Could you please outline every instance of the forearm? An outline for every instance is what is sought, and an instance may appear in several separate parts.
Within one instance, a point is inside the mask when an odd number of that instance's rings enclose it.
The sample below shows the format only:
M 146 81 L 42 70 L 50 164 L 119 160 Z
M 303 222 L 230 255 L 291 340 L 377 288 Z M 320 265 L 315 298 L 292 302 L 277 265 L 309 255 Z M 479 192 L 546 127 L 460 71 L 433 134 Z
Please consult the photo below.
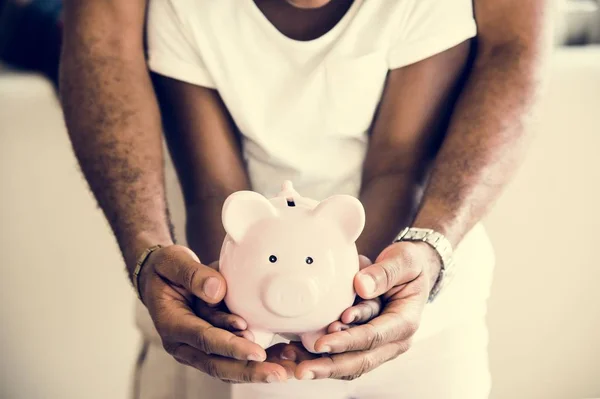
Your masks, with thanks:
M 363 180 L 360 199 L 365 209 L 366 219 L 365 227 L 357 242 L 359 253 L 375 260 L 380 252 L 393 241 L 399 232 L 401 227 L 409 225 L 414 219 L 419 202 L 422 196 L 422 185 L 417 177 L 410 173 L 393 173 L 383 174 Z
M 196 252 L 202 261 L 208 264 L 218 259 L 225 233 L 221 220 L 221 209 L 226 198 L 233 192 L 250 189 L 250 184 L 242 157 L 240 144 L 233 121 L 217 91 L 203 87 L 193 85 L 156 74 L 154 79 L 163 118 L 167 140 L 183 191 L 187 217 L 186 229 L 189 247 Z
M 127 265 L 131 268 L 144 247 L 158 243 L 168 244 L 172 241 L 167 214 L 163 178 L 163 161 L 160 118 L 155 98 L 145 64 L 142 47 L 135 49 L 121 47 L 117 40 L 112 41 L 103 33 L 97 35 L 79 30 L 66 32 L 61 66 L 61 98 L 67 126 L 73 147 L 87 181 L 115 234 Z M 66 23 L 76 30 L 75 16 L 67 14 Z
M 457 245 L 466 233 L 486 214 L 511 178 L 523 158 L 531 133 L 529 121 L 539 93 L 542 70 L 543 55 L 535 48 L 510 44 L 498 47 L 479 55 L 453 114 L 447 135 L 436 158 L 422 203 L 413 225 L 419 227 L 432 228 L 445 234 L 453 245 Z

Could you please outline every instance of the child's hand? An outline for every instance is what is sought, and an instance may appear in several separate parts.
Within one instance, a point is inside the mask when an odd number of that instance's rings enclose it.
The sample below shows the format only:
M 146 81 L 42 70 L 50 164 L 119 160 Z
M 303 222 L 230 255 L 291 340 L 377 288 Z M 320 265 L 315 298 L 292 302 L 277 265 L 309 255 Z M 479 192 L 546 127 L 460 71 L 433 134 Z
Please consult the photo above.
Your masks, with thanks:
M 343 312 L 339 320 L 332 323 L 328 326 L 328 333 L 332 333 L 342 331 L 348 329 L 352 325 L 363 324 L 378 316 L 381 310 L 381 301 L 379 297 L 371 299 L 365 300 L 357 296 L 356 300 L 354 305 Z M 364 269 L 372 264 L 371 260 L 365 256 L 359 254 L 359 266 L 360 270 Z

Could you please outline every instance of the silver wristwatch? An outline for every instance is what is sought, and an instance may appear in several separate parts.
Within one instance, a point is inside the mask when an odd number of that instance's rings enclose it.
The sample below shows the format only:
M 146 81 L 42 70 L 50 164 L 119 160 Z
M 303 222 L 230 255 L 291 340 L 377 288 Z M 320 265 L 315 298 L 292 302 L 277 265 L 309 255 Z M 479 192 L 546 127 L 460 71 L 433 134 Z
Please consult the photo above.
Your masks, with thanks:
M 444 287 L 448 285 L 454 274 L 453 250 L 451 244 L 444 235 L 431 229 L 408 227 L 401 231 L 394 241 L 394 243 L 402 241 L 424 242 L 430 245 L 438 254 L 441 260 L 441 268 L 437 279 L 430 292 L 428 302 L 432 302 L 438 295 Z

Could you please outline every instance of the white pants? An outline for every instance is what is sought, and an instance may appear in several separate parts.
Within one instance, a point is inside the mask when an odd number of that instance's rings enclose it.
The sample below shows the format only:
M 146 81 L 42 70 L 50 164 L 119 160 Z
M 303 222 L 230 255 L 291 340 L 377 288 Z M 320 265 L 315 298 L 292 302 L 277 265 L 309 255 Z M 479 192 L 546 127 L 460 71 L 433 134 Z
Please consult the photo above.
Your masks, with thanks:
M 136 399 L 273 399 L 277 398 L 344 399 L 385 399 L 389 398 L 416 399 L 440 398 L 449 399 L 487 399 L 490 388 L 490 375 L 488 369 L 486 326 L 483 319 L 465 323 L 461 323 L 435 335 L 416 342 L 408 352 L 353 381 L 324 380 L 312 381 L 291 380 L 285 383 L 267 384 L 240 384 L 230 385 L 211 378 L 196 370 L 178 363 L 157 344 L 146 344 L 136 372 Z

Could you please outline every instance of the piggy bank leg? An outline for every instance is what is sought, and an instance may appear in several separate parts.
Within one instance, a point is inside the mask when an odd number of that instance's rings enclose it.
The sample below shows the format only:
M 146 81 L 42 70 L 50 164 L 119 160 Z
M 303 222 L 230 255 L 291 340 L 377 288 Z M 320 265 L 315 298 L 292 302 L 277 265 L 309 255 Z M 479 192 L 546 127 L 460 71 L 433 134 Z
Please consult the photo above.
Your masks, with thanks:
M 301 340 L 303 345 L 308 351 L 312 353 L 316 353 L 314 346 L 317 340 L 323 336 L 327 334 L 326 328 L 316 331 L 303 333 L 301 336 Z
M 264 349 L 268 348 L 270 345 L 274 337 L 274 334 L 270 332 L 258 330 L 254 330 L 250 329 L 248 330 L 253 334 L 254 338 L 254 342 L 260 346 Z

